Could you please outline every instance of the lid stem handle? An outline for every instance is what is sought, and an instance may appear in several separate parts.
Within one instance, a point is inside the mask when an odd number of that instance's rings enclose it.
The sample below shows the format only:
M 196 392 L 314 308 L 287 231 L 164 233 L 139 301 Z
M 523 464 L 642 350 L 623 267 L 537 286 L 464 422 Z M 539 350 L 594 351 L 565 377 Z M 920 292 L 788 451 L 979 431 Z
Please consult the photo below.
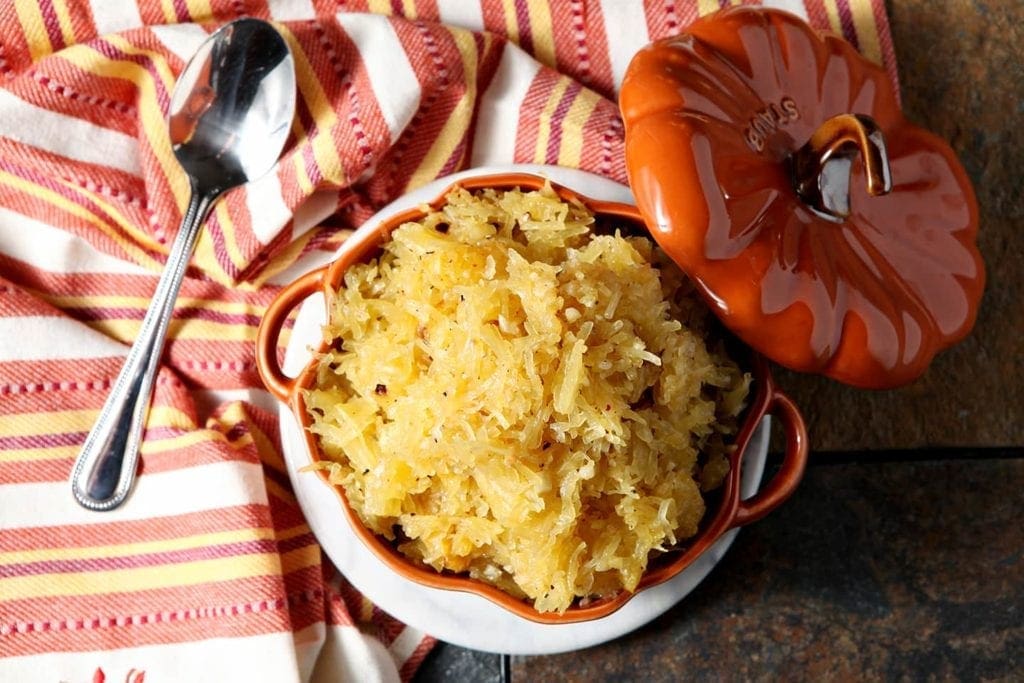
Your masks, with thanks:
M 883 133 L 872 118 L 858 114 L 842 114 L 826 120 L 791 158 L 794 185 L 797 193 L 810 208 L 823 217 L 838 223 L 850 215 L 850 178 L 854 159 L 859 153 L 864 165 L 868 193 L 873 196 L 886 195 L 892 188 L 890 166 Z

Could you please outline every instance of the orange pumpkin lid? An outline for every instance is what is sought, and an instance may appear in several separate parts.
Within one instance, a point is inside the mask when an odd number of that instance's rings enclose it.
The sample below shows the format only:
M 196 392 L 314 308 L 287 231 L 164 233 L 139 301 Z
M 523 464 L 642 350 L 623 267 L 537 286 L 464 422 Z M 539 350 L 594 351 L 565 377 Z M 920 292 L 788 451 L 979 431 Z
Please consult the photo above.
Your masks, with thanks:
M 737 8 L 720 11 L 693 23 L 684 34 L 651 44 L 633 57 L 619 97 L 626 129 L 626 163 L 632 190 L 655 240 L 693 279 L 721 320 L 742 340 L 776 362 L 796 370 L 819 372 L 855 386 L 878 388 L 902 385 L 921 375 L 937 352 L 963 338 L 973 326 L 984 283 L 984 267 L 975 243 L 979 214 L 971 185 L 953 150 L 941 139 L 905 120 L 885 72 L 840 38 L 820 34 L 794 15 L 771 9 Z

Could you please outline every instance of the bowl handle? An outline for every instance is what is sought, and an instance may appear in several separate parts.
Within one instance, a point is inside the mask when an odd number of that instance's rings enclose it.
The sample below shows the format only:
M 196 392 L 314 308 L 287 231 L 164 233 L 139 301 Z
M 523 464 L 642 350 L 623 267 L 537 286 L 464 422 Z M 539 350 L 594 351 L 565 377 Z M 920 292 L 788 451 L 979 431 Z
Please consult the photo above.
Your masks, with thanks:
M 285 375 L 281 369 L 277 359 L 278 339 L 286 318 L 297 305 L 310 295 L 321 290 L 327 266 L 306 274 L 285 287 L 276 297 L 268 308 L 259 327 L 256 345 L 256 363 L 259 374 L 266 387 L 275 397 L 284 402 L 288 402 L 294 390 L 296 380 Z
M 766 412 L 780 419 L 786 435 L 786 445 L 784 457 L 781 467 L 766 487 L 749 499 L 740 501 L 732 526 L 742 526 L 759 520 L 784 502 L 794 491 L 802 478 L 806 465 L 809 449 L 808 435 L 804 420 L 794 402 L 786 394 L 774 389 Z

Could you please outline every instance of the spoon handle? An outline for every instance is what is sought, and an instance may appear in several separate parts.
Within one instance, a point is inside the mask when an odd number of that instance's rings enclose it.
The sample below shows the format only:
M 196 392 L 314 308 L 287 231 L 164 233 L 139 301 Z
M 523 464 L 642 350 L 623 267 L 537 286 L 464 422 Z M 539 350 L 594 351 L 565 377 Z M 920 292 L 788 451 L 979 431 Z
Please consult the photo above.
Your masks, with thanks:
M 72 471 L 71 481 L 74 498 L 84 507 L 99 511 L 111 510 L 120 505 L 128 495 L 135 477 L 140 444 L 169 323 L 180 287 L 203 222 L 217 196 L 198 193 L 193 182 L 192 194 L 179 231 L 168 256 L 166 265 L 134 343 L 95 424 L 86 439 Z

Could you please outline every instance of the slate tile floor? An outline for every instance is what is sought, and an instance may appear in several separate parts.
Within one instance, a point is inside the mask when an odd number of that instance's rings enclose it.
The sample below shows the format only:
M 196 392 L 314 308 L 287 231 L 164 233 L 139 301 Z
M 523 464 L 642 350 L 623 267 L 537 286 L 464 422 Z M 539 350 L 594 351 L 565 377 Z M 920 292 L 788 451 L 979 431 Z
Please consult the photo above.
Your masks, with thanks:
M 783 508 L 743 531 L 723 561 L 695 591 L 661 618 L 618 640 L 580 652 L 552 656 L 511 658 L 511 680 L 656 681 L 700 680 L 708 678 L 830 680 L 964 679 L 1011 680 L 1024 671 L 1024 531 L 1020 521 L 1024 473 L 1022 453 L 1011 450 L 986 450 L 955 459 L 820 463 L 810 467 L 801 488 Z M 441 644 L 422 666 L 418 681 L 500 681 L 500 657 Z

